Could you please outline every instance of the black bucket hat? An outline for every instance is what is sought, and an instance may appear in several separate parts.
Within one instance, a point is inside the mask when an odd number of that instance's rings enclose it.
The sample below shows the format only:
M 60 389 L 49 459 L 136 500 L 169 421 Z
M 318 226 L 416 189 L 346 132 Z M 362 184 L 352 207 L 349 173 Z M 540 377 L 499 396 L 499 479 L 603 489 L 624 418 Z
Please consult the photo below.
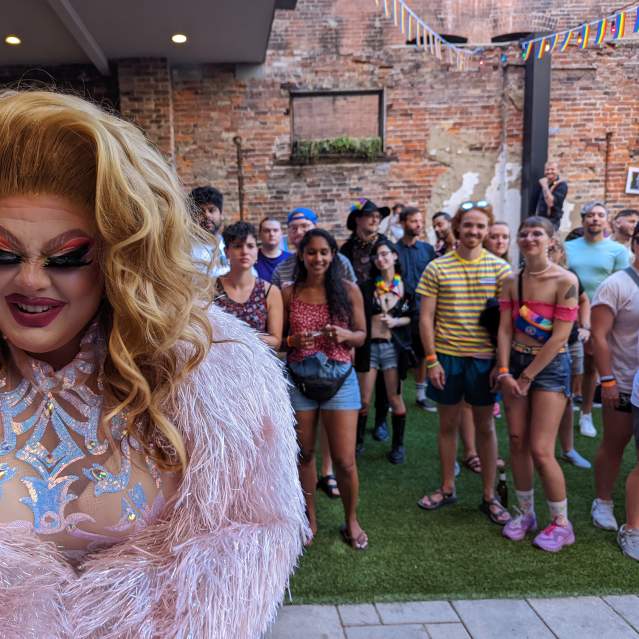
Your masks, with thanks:
M 352 205 L 346 223 L 347 229 L 354 232 L 356 228 L 356 218 L 366 215 L 369 215 L 377 211 L 379 212 L 382 219 L 390 215 L 390 211 L 389 207 L 379 207 L 374 203 L 372 201 L 365 198 L 358 198 Z

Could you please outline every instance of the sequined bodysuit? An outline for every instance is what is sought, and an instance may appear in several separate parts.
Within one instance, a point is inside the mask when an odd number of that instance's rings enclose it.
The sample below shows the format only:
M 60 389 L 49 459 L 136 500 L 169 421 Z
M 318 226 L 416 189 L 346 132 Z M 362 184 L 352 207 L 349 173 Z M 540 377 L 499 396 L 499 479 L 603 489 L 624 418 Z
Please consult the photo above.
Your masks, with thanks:
M 2 426 L 0 445 L 0 523 L 10 523 L 33 531 L 44 540 L 53 541 L 69 558 L 80 557 L 84 552 L 114 544 L 158 518 L 175 486 L 174 476 L 159 471 L 130 431 L 126 414 L 117 414 L 110 422 L 112 441 L 98 428 L 103 409 L 102 368 L 106 351 L 105 341 L 98 324 L 93 324 L 84 336 L 79 353 L 73 361 L 59 371 L 11 347 L 11 364 L 4 368 L 0 380 L 0 415 Z

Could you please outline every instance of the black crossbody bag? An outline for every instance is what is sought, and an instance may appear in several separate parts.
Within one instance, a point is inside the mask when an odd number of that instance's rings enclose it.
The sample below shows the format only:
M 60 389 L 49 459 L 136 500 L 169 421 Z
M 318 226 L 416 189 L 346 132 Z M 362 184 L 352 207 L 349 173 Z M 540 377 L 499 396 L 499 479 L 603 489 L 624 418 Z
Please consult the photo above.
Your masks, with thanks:
M 311 377 L 302 376 L 294 373 L 290 367 L 287 367 L 288 375 L 300 392 L 309 399 L 320 403 L 328 401 L 337 393 L 353 370 L 351 365 L 348 370 L 342 375 L 335 379 L 328 379 L 315 376 Z

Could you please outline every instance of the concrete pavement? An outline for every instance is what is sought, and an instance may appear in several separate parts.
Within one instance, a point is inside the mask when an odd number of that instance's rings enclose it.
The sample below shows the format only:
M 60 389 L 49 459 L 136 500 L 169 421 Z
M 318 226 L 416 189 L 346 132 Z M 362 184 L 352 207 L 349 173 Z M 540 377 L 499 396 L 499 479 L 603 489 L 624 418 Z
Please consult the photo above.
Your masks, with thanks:
M 639 596 L 578 597 L 545 599 L 462 600 L 346 605 L 292 605 L 284 607 L 266 639 L 496 639 L 517 638 L 544 639 L 548 638 L 571 639 L 639 639 Z

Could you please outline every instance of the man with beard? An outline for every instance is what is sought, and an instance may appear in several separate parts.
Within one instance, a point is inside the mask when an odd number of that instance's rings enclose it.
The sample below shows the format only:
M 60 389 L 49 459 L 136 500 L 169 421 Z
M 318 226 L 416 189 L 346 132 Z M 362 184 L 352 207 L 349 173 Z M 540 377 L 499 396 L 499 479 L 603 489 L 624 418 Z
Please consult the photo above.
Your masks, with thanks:
M 340 253 L 349 259 L 355 271 L 358 284 L 362 285 L 369 279 L 372 263 L 371 251 L 377 240 L 388 239 L 379 232 L 380 221 L 390 215 L 390 209 L 386 207 L 379 207 L 369 199 L 359 198 L 352 205 L 347 220 L 347 228 L 351 233 L 351 237 L 340 247 Z M 378 441 L 384 441 L 388 439 L 388 430 L 386 419 L 389 407 L 383 376 L 378 374 L 376 382 L 375 395 L 375 427 L 372 436 Z M 359 419 L 358 424 L 356 452 L 358 456 L 363 452 L 366 420 Z
M 422 297 L 416 294 L 416 289 L 422 274 L 429 262 L 435 258 L 435 252 L 432 246 L 428 243 L 418 239 L 422 234 L 424 226 L 423 217 L 418 208 L 406 206 L 400 214 L 399 219 L 403 229 L 403 236 L 396 244 L 405 290 L 415 297 L 415 315 L 411 320 L 411 326 L 413 338 L 413 349 L 419 362 L 415 372 L 416 386 L 416 404 L 425 410 L 435 410 L 434 405 L 426 400 L 426 364 L 419 331 L 419 304 Z
M 230 269 L 224 250 L 224 242 L 222 237 L 223 225 L 223 194 L 216 188 L 209 186 L 194 188 L 190 194 L 194 219 L 201 228 L 211 234 L 212 244 L 199 244 L 194 247 L 192 255 L 195 261 L 207 267 L 212 262 L 211 276 L 217 277 L 227 274 Z
M 634 255 L 631 248 L 632 239 L 635 228 L 639 220 L 639 211 L 632 209 L 623 209 L 617 213 L 614 219 L 613 226 L 614 232 L 612 238 L 617 242 L 625 246 L 628 251 L 630 261 L 634 261 Z
M 436 235 L 437 241 L 435 247 L 435 251 L 436 257 L 440 257 L 451 251 L 455 248 L 456 241 L 451 224 L 452 219 L 450 215 L 443 211 L 439 211 L 432 216 L 432 224 Z
M 568 267 L 576 273 L 591 303 L 597 287 L 609 276 L 629 265 L 629 254 L 625 247 L 612 239 L 604 237 L 604 231 L 607 227 L 608 211 L 603 203 L 595 201 L 583 206 L 581 213 L 584 236 L 566 243 L 565 248 Z M 594 397 L 596 376 L 591 340 L 585 343 L 582 411 L 579 422 L 581 434 L 588 437 L 595 437 L 597 433 L 591 415 Z
M 455 250 L 431 262 L 425 270 L 417 287 L 417 293 L 423 296 L 420 307 L 420 330 L 426 356 L 429 384 L 427 393 L 429 398 L 437 402 L 440 427 L 438 437 L 441 468 L 441 483 L 439 488 L 418 500 L 418 506 L 426 510 L 434 510 L 457 502 L 454 474 L 457 432 L 463 400 L 472 407 L 483 483 L 483 499 L 479 508 L 492 522 L 504 526 L 511 517 L 495 495 L 497 444 L 492 414 L 495 399 L 490 378 L 496 352 L 487 330 L 478 321 L 488 299 L 497 297 L 511 270 L 509 264 L 483 249 L 483 242 L 494 219 L 491 205 L 484 200 L 463 202 L 452 220 L 452 229 L 459 242 Z
M 544 170 L 544 177 L 540 178 L 539 182 L 540 188 L 535 214 L 549 219 L 557 231 L 558 227 L 559 228 L 563 214 L 563 204 L 568 191 L 568 185 L 566 181 L 560 179 L 558 169 L 558 163 L 553 160 L 548 160 L 545 165 Z

